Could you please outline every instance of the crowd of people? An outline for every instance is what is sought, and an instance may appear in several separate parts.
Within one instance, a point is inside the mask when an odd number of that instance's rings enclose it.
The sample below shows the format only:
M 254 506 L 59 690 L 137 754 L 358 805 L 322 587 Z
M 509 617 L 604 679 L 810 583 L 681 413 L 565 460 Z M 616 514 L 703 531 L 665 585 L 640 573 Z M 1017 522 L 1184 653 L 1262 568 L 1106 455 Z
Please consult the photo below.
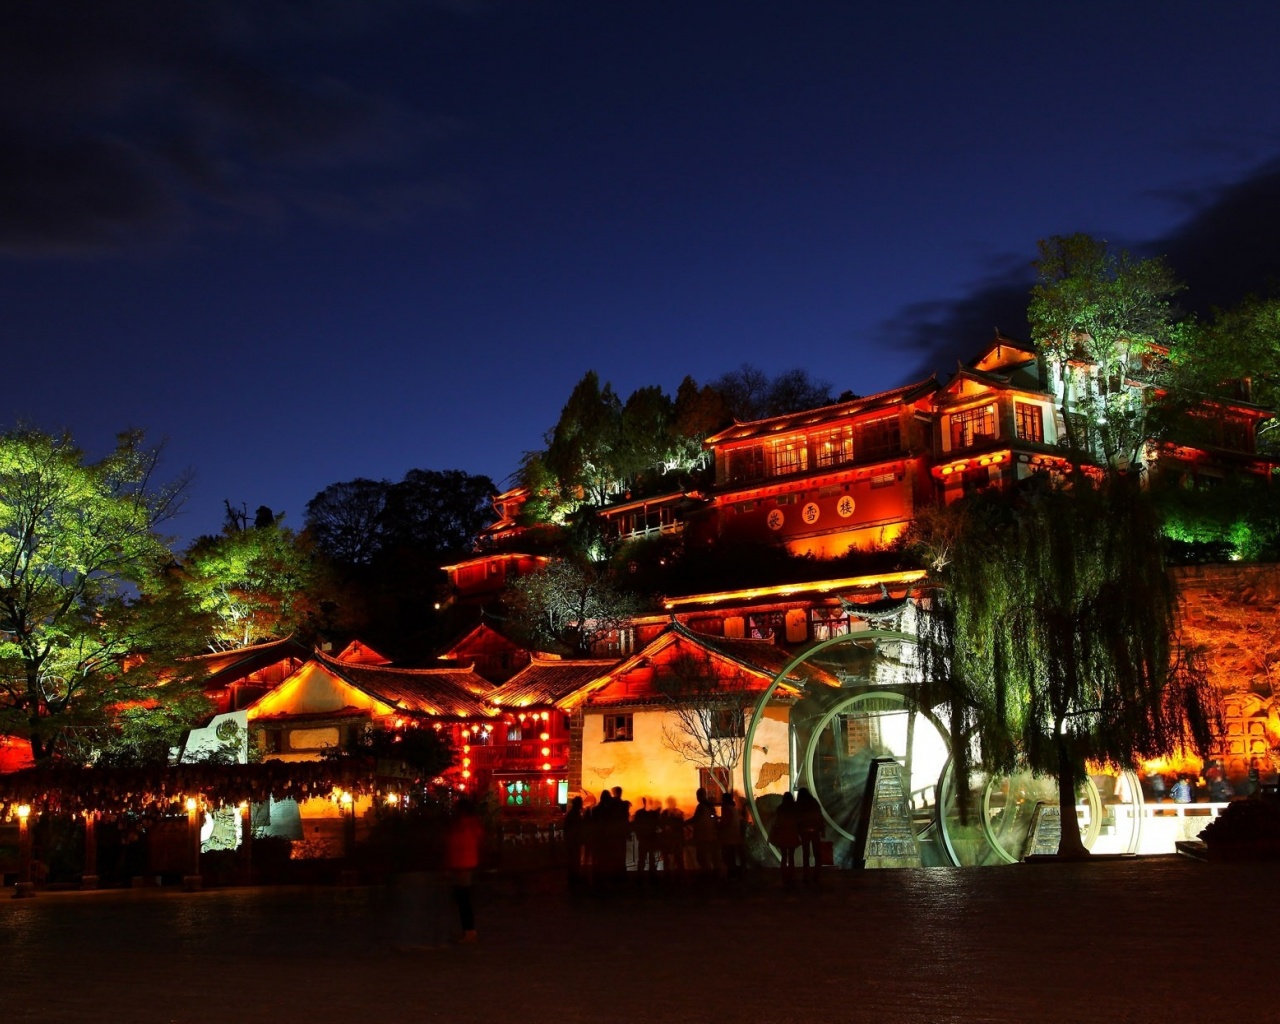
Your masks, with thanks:
M 634 842 L 634 865 L 638 879 L 673 881 L 688 879 L 704 882 L 716 878 L 739 880 L 747 867 L 746 837 L 749 821 L 743 801 L 733 792 L 724 792 L 717 801 L 701 788 L 696 791 L 693 814 L 687 817 L 672 797 L 664 807 L 643 797 L 634 813 L 620 786 L 602 792 L 594 805 L 586 806 L 582 796 L 573 797 L 562 822 L 570 889 L 574 891 L 594 890 L 605 891 L 622 886 L 627 878 L 629 851 Z M 817 881 L 824 824 L 820 804 L 808 791 L 802 788 L 796 796 L 784 795 L 769 833 L 770 842 L 781 850 L 783 880 L 791 884 L 795 875 L 795 851 L 800 849 L 804 881 Z

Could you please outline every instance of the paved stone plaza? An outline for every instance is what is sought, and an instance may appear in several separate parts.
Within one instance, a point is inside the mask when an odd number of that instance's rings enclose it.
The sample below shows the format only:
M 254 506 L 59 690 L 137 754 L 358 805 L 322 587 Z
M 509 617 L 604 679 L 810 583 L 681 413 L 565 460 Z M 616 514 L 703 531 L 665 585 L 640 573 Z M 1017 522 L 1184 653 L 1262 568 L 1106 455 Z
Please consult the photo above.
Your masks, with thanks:
M 1271 961 L 1278 864 L 1210 865 L 1177 858 L 963 870 L 939 869 L 830 874 L 818 890 L 784 890 L 772 875 L 755 875 L 738 888 L 571 900 L 548 878 L 487 877 L 479 894 L 479 944 L 406 953 L 398 945 L 444 941 L 452 911 L 436 883 L 350 888 L 232 889 L 188 894 L 158 890 L 42 894 L 31 900 L 0 900 L 0 1021 L 27 1022 L 177 1022 L 181 1024 L 469 1021 L 588 1022 L 872 1021 L 877 1022 L 1214 1022 L 1275 1020 L 1280 989 Z

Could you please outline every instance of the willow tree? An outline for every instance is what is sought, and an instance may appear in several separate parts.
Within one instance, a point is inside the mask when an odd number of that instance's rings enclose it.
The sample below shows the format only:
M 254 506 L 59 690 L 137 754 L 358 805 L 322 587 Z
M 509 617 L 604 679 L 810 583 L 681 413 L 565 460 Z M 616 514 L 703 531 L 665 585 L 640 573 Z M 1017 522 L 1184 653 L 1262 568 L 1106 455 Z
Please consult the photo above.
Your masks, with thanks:
M 950 705 L 959 778 L 967 777 L 969 755 L 990 772 L 1026 771 L 1056 777 L 1062 814 L 1061 855 L 1086 853 L 1072 808 L 1088 762 L 1124 767 L 1189 746 L 1206 750 L 1218 721 L 1217 701 L 1193 654 L 1179 640 L 1176 591 L 1161 554 L 1159 522 L 1148 498 L 1133 475 L 1086 476 L 1083 472 L 1068 482 L 1037 478 L 1015 493 L 984 492 L 922 519 L 918 536 L 929 560 L 936 590 L 922 620 L 922 655 L 936 701 Z

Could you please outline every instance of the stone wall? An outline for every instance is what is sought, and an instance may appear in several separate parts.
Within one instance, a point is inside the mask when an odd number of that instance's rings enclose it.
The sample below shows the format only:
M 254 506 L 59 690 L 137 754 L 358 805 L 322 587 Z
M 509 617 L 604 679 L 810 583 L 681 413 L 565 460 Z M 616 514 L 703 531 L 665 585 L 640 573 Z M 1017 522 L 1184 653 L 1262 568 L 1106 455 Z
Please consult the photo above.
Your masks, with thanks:
M 1221 759 L 1238 793 L 1252 764 L 1264 778 L 1274 776 L 1273 749 L 1280 745 L 1280 564 L 1230 564 L 1183 567 L 1174 572 L 1181 592 L 1184 639 L 1203 649 L 1210 678 L 1223 696 L 1225 729 L 1214 755 Z

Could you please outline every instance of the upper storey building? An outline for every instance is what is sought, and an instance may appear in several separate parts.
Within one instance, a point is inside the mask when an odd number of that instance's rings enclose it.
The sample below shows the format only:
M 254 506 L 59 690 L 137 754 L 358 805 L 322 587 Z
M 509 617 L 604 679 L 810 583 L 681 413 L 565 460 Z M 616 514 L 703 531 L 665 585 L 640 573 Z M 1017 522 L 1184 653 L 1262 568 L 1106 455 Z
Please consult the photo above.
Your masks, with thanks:
M 850 548 L 867 549 L 887 546 L 905 531 L 919 502 L 932 499 L 932 486 L 928 472 L 932 445 L 933 401 L 939 385 L 933 378 L 909 386 L 816 409 L 745 423 L 739 423 L 707 438 L 705 444 L 715 455 L 715 483 L 707 525 L 717 540 L 751 540 L 774 536 L 793 553 L 821 558 L 842 557 Z

